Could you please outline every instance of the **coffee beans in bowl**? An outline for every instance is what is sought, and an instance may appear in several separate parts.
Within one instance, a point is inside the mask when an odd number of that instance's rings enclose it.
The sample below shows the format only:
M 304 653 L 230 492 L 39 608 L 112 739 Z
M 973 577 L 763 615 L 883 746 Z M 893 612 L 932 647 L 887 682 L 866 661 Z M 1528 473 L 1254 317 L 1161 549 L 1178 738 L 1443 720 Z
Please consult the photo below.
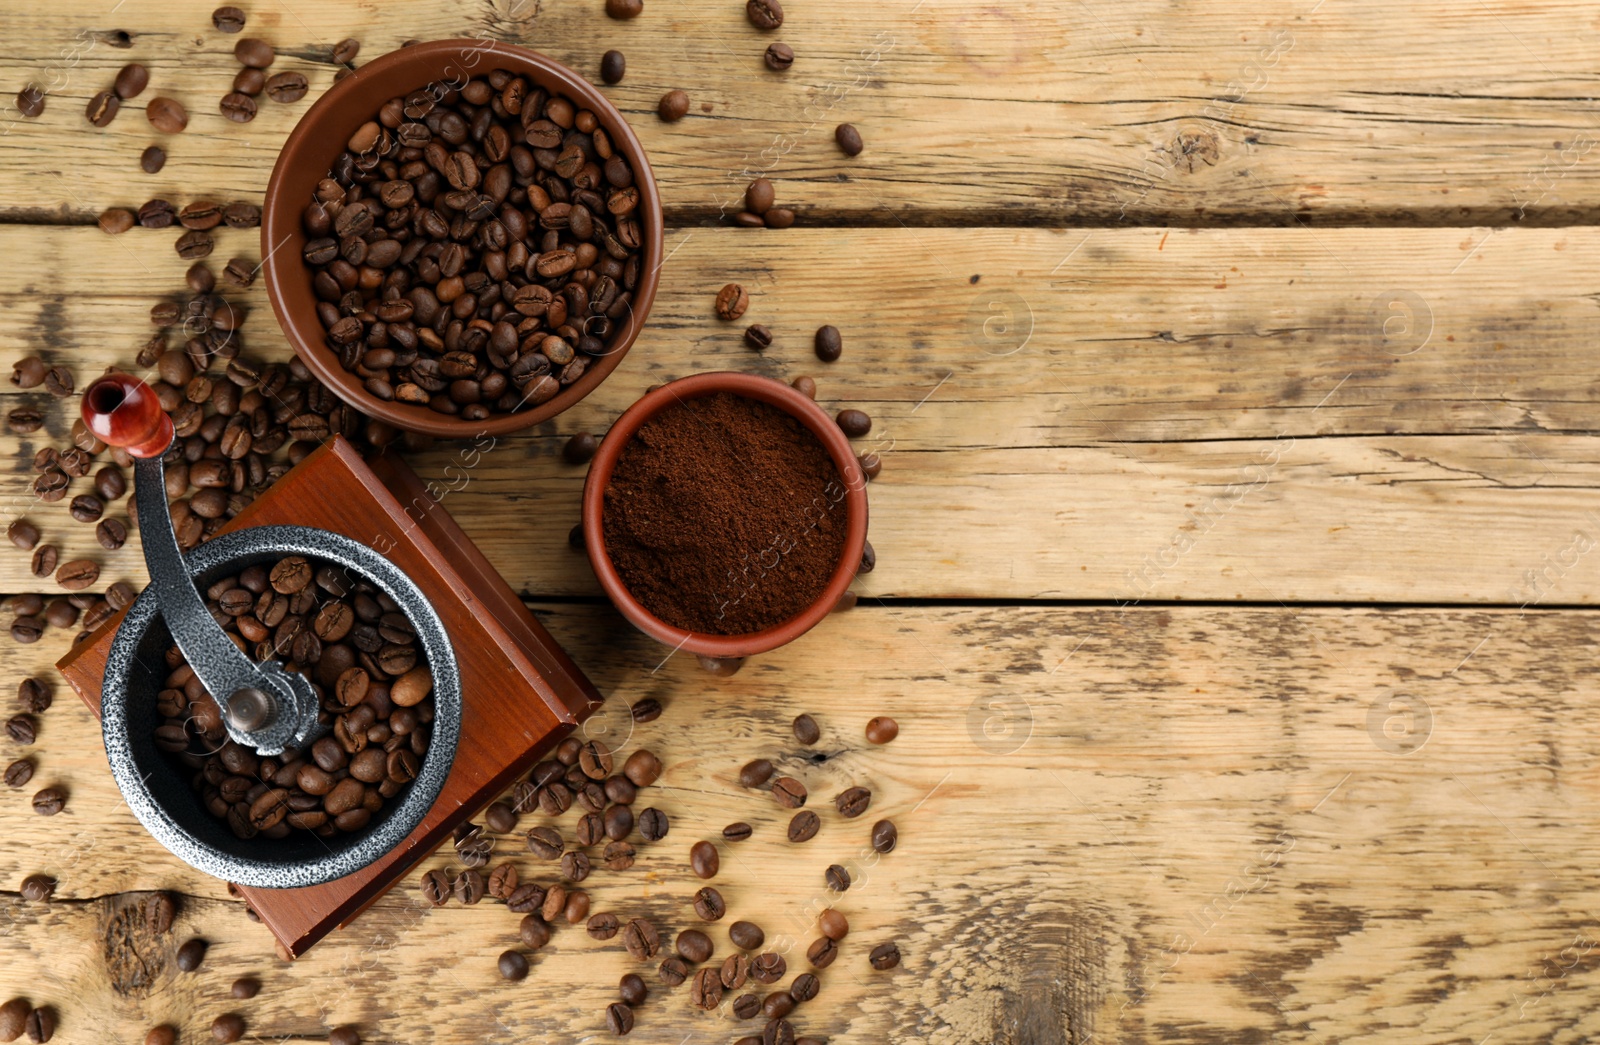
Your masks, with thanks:
M 784 383 L 747 374 L 711 373 L 675 381 L 646 395 L 619 419 L 600 445 L 584 493 L 585 546 L 603 587 L 631 622 L 662 642 L 710 657 L 740 657 L 781 646 L 818 623 L 849 583 L 865 541 L 866 501 L 860 468 L 838 428 L 815 403 Z
M 549 59 L 509 45 L 445 40 L 409 47 L 370 63 L 319 100 L 289 139 L 269 185 L 263 230 L 269 295 L 286 332 L 321 378 L 349 403 L 396 426 L 450 437 L 509 431 L 549 418 L 591 391 L 629 348 L 653 299 L 661 236 L 659 199 L 642 149 L 616 110 L 587 81 Z

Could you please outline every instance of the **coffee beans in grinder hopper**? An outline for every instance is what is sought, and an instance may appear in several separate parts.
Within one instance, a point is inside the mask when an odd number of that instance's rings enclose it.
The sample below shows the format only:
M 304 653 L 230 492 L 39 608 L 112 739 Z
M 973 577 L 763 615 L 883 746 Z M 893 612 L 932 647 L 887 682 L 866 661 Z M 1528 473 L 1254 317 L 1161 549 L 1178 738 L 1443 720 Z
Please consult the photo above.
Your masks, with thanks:
M 291 750 L 266 759 L 226 738 L 220 706 L 173 648 L 168 661 L 175 665 L 157 699 L 156 745 L 193 774 L 193 786 L 209 811 L 241 838 L 282 838 L 297 829 L 327 836 L 360 830 L 414 779 L 427 752 L 433 710 L 431 673 L 421 659 L 412 626 L 386 594 L 335 566 L 290 555 L 265 568 L 254 566 L 210 586 L 205 595 L 214 616 L 255 660 L 282 659 L 314 681 L 332 730 L 304 752 Z
M 309 240 L 304 250 L 328 347 L 375 397 L 470 420 L 547 403 L 586 372 L 625 320 L 642 270 L 640 196 L 632 171 L 592 112 L 502 69 L 450 91 L 436 84 L 390 100 L 354 133 L 301 216 Z

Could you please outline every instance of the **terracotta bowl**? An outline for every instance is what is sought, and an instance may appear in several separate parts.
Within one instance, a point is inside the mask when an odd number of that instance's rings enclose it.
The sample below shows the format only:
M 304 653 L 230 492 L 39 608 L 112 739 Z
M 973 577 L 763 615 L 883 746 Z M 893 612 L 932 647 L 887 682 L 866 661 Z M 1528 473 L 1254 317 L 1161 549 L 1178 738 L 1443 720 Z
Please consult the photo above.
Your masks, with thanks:
M 616 368 L 642 328 L 655 297 L 662 254 L 663 220 L 659 193 L 642 146 L 620 113 L 596 88 L 572 70 L 535 51 L 495 41 L 459 39 L 416 44 L 377 58 L 329 89 L 303 116 L 282 149 L 270 179 L 264 201 L 261 246 L 268 297 L 285 336 L 316 376 L 349 405 L 397 427 L 454 439 L 508 433 L 545 421 L 578 402 L 597 387 Z M 582 108 L 591 110 L 633 170 L 641 198 L 638 212 L 644 237 L 641 253 L 641 272 L 630 312 L 585 374 L 550 400 L 533 408 L 472 421 L 441 414 L 425 407 L 384 401 L 367 392 L 359 375 L 346 371 L 325 343 L 312 286 L 312 273 L 301 260 L 307 237 L 301 226 L 301 213 L 355 129 L 372 118 L 386 99 L 411 93 L 432 82 L 459 83 L 499 68 L 524 75 L 534 84 L 566 95 Z
M 868 513 L 865 479 L 851 445 L 833 419 L 810 398 L 786 384 L 762 376 L 733 372 L 710 372 L 676 380 L 651 391 L 630 407 L 610 428 L 590 466 L 583 493 L 582 526 L 588 558 L 603 589 L 626 619 L 647 635 L 671 647 L 718 659 L 735 659 L 769 651 L 800 637 L 829 614 L 858 572 L 866 540 Z M 843 551 L 825 589 L 811 605 L 791 618 L 763 631 L 734 635 L 721 635 L 688 631 L 665 622 L 644 608 L 625 587 L 605 548 L 603 524 L 604 494 L 622 451 L 644 423 L 665 408 L 681 401 L 726 392 L 771 404 L 796 418 L 820 440 L 832 459 L 846 488 L 847 523 Z

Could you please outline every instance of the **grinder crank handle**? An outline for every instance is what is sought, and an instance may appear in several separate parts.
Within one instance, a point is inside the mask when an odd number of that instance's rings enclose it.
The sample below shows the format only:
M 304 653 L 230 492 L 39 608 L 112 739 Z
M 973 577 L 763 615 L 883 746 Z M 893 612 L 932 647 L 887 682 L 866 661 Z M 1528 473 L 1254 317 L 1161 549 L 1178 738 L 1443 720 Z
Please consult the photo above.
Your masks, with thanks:
M 225 730 L 235 742 L 271 756 L 290 746 L 302 747 L 322 731 L 318 724 L 319 700 L 306 677 L 287 671 L 278 661 L 254 662 L 241 651 L 216 622 L 201 597 L 175 536 L 166 496 L 164 457 L 176 437 L 172 420 L 162 408 L 154 390 L 134 376 L 113 371 L 84 390 L 81 413 L 86 427 L 104 443 L 125 448 L 134 458 L 136 506 L 144 556 L 160 612 L 172 636 L 203 685 L 221 704 Z

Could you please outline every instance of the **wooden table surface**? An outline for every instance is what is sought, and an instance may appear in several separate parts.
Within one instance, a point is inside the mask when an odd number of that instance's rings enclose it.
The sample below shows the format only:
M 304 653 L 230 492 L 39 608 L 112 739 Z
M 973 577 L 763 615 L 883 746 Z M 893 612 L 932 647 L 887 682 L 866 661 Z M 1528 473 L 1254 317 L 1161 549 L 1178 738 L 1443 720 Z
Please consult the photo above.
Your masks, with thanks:
M 654 794 L 674 828 L 629 871 L 591 878 L 595 909 L 648 914 L 672 932 L 693 925 L 688 845 L 742 819 L 757 835 L 725 850 L 719 885 L 734 915 L 760 920 L 799 971 L 818 908 L 837 901 L 853 930 L 796 1027 L 833 1043 L 1582 1042 L 1600 1035 L 1600 687 L 1592 605 L 1600 601 L 1600 447 L 1594 429 L 1600 192 L 1600 14 L 1581 2 L 1311 0 L 1166 3 L 793 2 L 779 34 L 800 56 L 787 74 L 770 73 L 738 0 L 653 0 L 634 22 L 607 20 L 600 0 L 256 0 L 248 26 L 323 91 L 336 40 L 359 37 L 362 62 L 413 38 L 480 36 L 530 45 L 593 77 L 607 47 L 627 53 L 627 80 L 606 90 L 641 135 L 663 189 L 669 255 L 649 328 L 609 383 L 561 418 L 498 444 L 462 480 L 445 445 L 411 459 L 450 488 L 444 503 L 611 700 L 597 724 L 624 749 L 648 744 L 669 764 Z M 239 1011 L 255 1041 L 310 1042 L 349 1022 L 374 1042 L 598 1041 L 627 954 L 564 927 L 516 985 L 494 971 L 518 924 L 500 903 L 428 909 L 412 880 L 292 965 L 224 889 L 161 850 L 118 801 L 93 719 L 60 685 L 33 749 L 38 783 L 0 797 L 0 993 L 56 1008 L 61 1042 L 135 1042 L 162 1021 L 197 1043 L 218 1014 Z M 870 490 L 878 570 L 859 579 L 860 607 L 723 680 L 635 634 L 602 600 L 586 562 L 566 547 L 584 474 L 558 458 L 568 434 L 602 430 L 651 383 L 725 367 L 817 378 L 823 402 L 867 408 L 885 471 Z M 230 125 L 214 109 L 237 65 L 205 2 L 54 0 L 7 6 L 0 57 L 0 360 L 40 351 L 86 380 L 134 358 L 153 299 L 180 290 L 184 267 L 165 233 L 101 234 L 95 215 L 153 197 L 259 200 L 279 145 L 307 104 L 265 104 L 253 124 Z M 825 825 L 804 847 L 782 842 L 785 813 L 735 784 L 738 766 L 760 754 L 809 784 Z M 731 1041 L 751 1027 L 656 987 L 630 1041 Z M 867 823 L 838 819 L 828 799 L 855 783 L 901 828 L 898 850 L 879 861 L 864 851 Z M 131 59 L 150 66 L 153 87 L 105 130 L 90 128 L 83 107 Z M 156 93 L 187 102 L 193 118 L 155 177 L 137 167 L 154 135 L 139 110 Z M 757 357 L 709 313 L 717 287 L 740 280 L 775 344 Z M 725 217 L 757 173 L 800 218 L 785 232 L 740 230 Z M 166 937 L 123 936 L 117 913 L 151 888 L 182 894 L 178 929 Z M 4 435 L 4 522 L 30 510 L 29 440 Z M 66 636 L 0 646 L 7 681 L 48 672 Z M 243 335 L 252 357 L 287 358 L 260 286 Z M 29 80 L 53 86 L 41 119 L 19 119 L 10 94 Z M 37 590 L 23 553 L 0 555 L 0 592 Z M 37 509 L 68 552 L 95 548 L 90 529 Z M 27 796 L 48 782 L 71 790 L 65 814 L 34 817 Z M 809 341 L 822 322 L 844 331 L 844 358 L 821 365 Z M 133 545 L 103 559 L 102 583 L 144 577 Z M 173 951 L 192 934 L 212 941 L 199 974 L 178 973 Z M 658 122 L 655 99 L 681 86 L 694 102 L 681 124 Z M 223 231 L 214 261 L 260 253 L 254 231 Z M 53 902 L 23 902 L 18 884 L 32 872 L 60 879 Z M 874 713 L 900 720 L 900 739 L 875 749 L 861 735 Z M 834 902 L 821 873 L 833 861 L 856 867 L 857 885 Z M 667 705 L 661 720 L 629 730 L 626 706 L 648 696 Z M 511 834 L 496 849 L 535 879 L 550 876 Z M 787 726 L 803 710 L 821 722 L 822 743 L 802 749 Z M 839 121 L 859 126 L 867 149 L 850 160 L 831 141 Z M 893 939 L 905 958 L 892 973 L 869 969 L 867 950 Z M 253 1002 L 229 1001 L 228 982 L 249 973 L 265 984 Z M 57 405 L 47 427 L 58 442 L 71 416 Z

